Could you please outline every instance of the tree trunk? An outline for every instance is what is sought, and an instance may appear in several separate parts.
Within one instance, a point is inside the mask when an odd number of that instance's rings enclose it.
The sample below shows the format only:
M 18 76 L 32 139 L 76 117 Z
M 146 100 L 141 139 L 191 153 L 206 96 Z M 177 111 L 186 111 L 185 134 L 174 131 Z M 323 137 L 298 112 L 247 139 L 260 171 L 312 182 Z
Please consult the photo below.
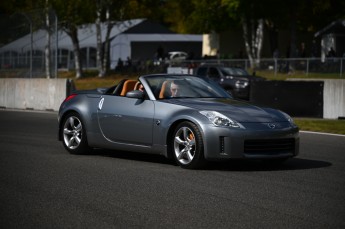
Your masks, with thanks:
M 104 75 L 104 71 L 102 61 L 102 40 L 101 21 L 101 16 L 102 6 L 101 1 L 97 1 L 97 11 L 96 13 L 97 15 L 95 23 L 96 28 L 97 44 L 97 51 L 96 56 L 97 68 L 99 73 L 98 74 L 99 77 L 103 77 Z
M 74 57 L 76 76 L 76 78 L 81 78 L 82 76 L 82 68 L 80 54 L 80 50 L 78 36 L 78 30 L 76 26 L 72 25 L 69 28 L 69 30 L 65 32 L 70 36 L 73 46 Z
M 255 26 L 255 22 L 252 18 L 250 21 L 251 35 L 251 53 L 254 60 L 255 62 L 256 56 L 256 49 L 255 51 L 256 45 L 256 35 L 255 30 L 256 32 Z
M 46 0 L 45 17 L 46 30 L 47 32 L 46 37 L 45 56 L 45 66 L 46 78 L 51 78 L 51 49 L 50 45 L 51 37 L 50 23 L 49 12 L 49 4 L 48 0 Z
M 251 21 L 250 25 L 249 25 L 248 25 L 247 21 L 244 17 L 242 21 L 243 35 L 247 55 L 250 62 L 250 67 L 254 70 L 256 66 L 260 64 L 261 55 L 262 51 L 263 40 L 264 38 L 263 31 L 264 23 L 263 19 L 259 19 L 257 22 L 257 27 L 255 20 L 249 20 Z M 248 27 L 250 26 L 251 30 L 249 34 Z
M 109 62 L 110 44 L 110 37 L 111 31 L 113 27 L 113 23 L 111 22 L 109 17 L 109 13 L 107 13 L 107 30 L 106 34 L 104 47 L 103 62 L 103 71 L 104 69 L 106 73 L 107 72 L 109 67 Z
M 251 68 L 255 67 L 254 66 L 254 63 L 252 54 L 251 49 L 251 45 L 250 45 L 248 37 L 249 37 L 247 24 L 247 20 L 244 18 L 242 21 L 243 36 L 245 44 L 245 47 L 248 58 L 249 59 Z
M 260 64 L 262 49 L 264 37 L 263 28 L 264 30 L 264 21 L 263 19 L 259 19 L 258 22 L 258 26 L 256 32 L 256 64 L 258 65 Z

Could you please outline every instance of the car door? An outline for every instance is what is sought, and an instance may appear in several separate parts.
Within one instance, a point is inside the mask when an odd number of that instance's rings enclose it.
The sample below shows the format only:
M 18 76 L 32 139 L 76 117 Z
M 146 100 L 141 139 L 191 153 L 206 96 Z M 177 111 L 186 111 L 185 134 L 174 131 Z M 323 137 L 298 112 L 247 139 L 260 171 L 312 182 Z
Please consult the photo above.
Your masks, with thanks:
M 101 96 L 98 106 L 98 120 L 100 129 L 104 137 L 109 141 L 119 143 L 141 145 L 145 145 L 147 146 L 152 144 L 152 136 L 154 109 L 154 103 L 150 100 L 143 100 L 118 96 L 108 95 Z
M 220 74 L 220 73 L 216 67 L 209 67 L 208 72 L 208 77 L 218 83 L 220 82 L 221 75 Z
M 208 71 L 207 67 L 199 67 L 197 70 L 196 75 L 200 76 L 207 77 L 207 69 Z

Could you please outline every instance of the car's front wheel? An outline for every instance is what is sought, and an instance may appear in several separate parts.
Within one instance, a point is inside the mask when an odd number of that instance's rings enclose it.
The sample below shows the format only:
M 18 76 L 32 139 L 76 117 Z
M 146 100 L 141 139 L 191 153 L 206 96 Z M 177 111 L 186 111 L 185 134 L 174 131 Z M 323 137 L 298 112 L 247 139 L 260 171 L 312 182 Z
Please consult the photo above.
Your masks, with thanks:
M 85 129 L 80 117 L 77 113 L 72 113 L 68 115 L 67 115 L 64 120 L 62 125 L 61 132 L 64 148 L 65 146 L 66 150 L 73 154 L 83 154 L 88 152 L 89 148 L 85 132 Z
M 173 135 L 173 141 L 172 145 L 173 155 L 176 161 L 181 167 L 189 169 L 196 169 L 201 167 L 205 164 L 204 153 L 204 149 L 202 137 L 201 133 L 198 127 L 193 123 L 187 121 L 179 124 L 176 128 Z

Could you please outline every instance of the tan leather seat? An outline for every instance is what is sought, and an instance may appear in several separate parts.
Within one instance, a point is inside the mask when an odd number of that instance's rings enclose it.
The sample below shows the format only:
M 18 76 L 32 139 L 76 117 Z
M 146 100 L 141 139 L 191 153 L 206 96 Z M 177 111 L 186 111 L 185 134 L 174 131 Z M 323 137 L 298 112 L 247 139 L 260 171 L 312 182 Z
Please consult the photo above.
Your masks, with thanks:
M 134 90 L 135 86 L 137 82 L 136 80 L 127 80 L 124 84 L 122 90 L 120 94 L 121 96 L 125 96 L 127 92 Z
M 139 90 L 139 87 L 141 83 L 138 81 L 137 81 L 135 85 L 134 90 Z
M 168 93 L 169 95 L 169 85 L 170 81 L 164 81 L 161 88 L 159 95 L 160 100 L 161 99 L 165 98 L 169 96 Z

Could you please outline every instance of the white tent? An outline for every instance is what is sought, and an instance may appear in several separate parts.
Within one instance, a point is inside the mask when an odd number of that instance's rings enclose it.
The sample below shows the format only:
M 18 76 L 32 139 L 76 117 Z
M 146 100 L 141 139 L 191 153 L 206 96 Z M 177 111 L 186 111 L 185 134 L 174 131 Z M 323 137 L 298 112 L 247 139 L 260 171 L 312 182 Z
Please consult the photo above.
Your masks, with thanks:
M 110 50 L 110 58 L 111 63 L 117 63 L 118 58 L 125 59 L 131 56 L 133 42 L 154 42 L 158 43 L 167 42 L 198 42 L 202 42 L 202 35 L 186 35 L 171 33 L 166 33 L 160 34 L 158 30 L 157 33 L 152 33 L 152 27 L 150 33 L 137 32 L 135 33 L 130 33 L 131 29 L 143 23 L 147 19 L 134 19 L 117 23 L 112 29 L 110 36 L 111 41 Z M 0 48 L 0 59 L 1 57 L 10 56 L 14 58 L 16 55 L 27 56 L 32 48 L 34 53 L 40 53 L 44 52 L 46 44 L 46 30 L 38 30 L 34 32 L 5 45 Z M 86 49 L 87 51 L 85 56 L 86 60 L 84 64 L 89 62 L 90 56 L 95 55 L 95 50 L 97 47 L 97 37 L 95 24 L 82 25 L 78 30 L 79 45 L 81 49 Z M 71 63 L 72 63 L 71 58 L 73 50 L 73 45 L 70 37 L 63 31 L 58 31 L 57 36 L 58 39 L 56 43 L 56 35 L 54 34 L 51 39 L 51 47 L 54 51 L 57 45 L 59 59 L 59 63 L 64 62 L 66 67 L 69 68 Z M 101 26 L 102 36 L 102 41 L 104 43 L 107 29 L 106 24 L 102 24 Z M 95 67 L 88 64 L 84 67 Z M 62 55 L 63 49 L 66 52 Z M 31 38 L 32 40 L 32 47 L 31 44 Z M 61 60 L 65 57 L 64 61 Z
M 334 21 L 324 28 L 313 35 L 316 37 L 320 37 L 321 39 L 321 57 L 323 61 L 324 61 L 327 56 L 328 55 L 331 48 L 333 48 L 335 52 L 335 55 L 339 57 L 345 57 L 345 21 L 344 19 L 341 19 Z
M 97 48 L 96 28 L 95 24 L 88 24 L 79 27 L 78 32 L 78 36 L 80 48 L 89 47 Z M 19 53 L 31 50 L 31 34 L 27 34 L 27 35 L 1 47 L 0 49 L 0 53 L 11 51 L 12 52 L 17 52 Z M 135 19 L 117 23 L 112 29 L 110 37 L 114 37 L 128 29 L 144 21 L 144 19 Z M 46 30 L 38 30 L 32 33 L 33 41 L 33 50 L 37 50 L 44 51 L 46 44 Z M 63 31 L 58 31 L 58 48 L 61 49 L 73 50 L 72 42 L 70 37 Z M 102 42 L 105 42 L 106 27 L 105 23 L 101 25 L 102 37 Z

